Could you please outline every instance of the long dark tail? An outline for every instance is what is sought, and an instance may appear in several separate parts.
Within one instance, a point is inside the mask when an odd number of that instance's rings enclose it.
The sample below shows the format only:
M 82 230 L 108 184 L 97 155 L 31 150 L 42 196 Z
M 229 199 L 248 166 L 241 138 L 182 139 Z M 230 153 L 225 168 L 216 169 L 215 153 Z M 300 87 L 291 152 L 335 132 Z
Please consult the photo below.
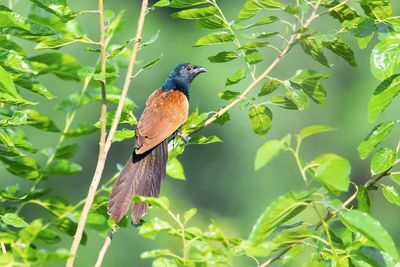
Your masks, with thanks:
M 138 155 L 134 152 L 122 170 L 113 187 L 108 207 L 108 212 L 111 218 L 117 222 L 119 222 L 126 213 L 130 205 L 132 205 L 132 213 L 131 217 L 133 225 L 140 222 L 140 218 L 144 215 L 149 207 L 149 205 L 145 203 L 133 203 L 131 199 L 135 195 L 154 197 L 159 197 L 161 182 L 165 175 L 166 171 L 166 163 L 168 156 L 167 140 L 165 140 L 150 151 Z

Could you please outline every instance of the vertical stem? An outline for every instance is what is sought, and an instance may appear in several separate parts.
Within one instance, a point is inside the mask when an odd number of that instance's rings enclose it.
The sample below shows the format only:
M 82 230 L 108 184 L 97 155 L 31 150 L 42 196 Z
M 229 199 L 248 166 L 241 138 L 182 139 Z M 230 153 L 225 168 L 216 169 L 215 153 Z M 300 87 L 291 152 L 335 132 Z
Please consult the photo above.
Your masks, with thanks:
M 104 257 L 107 251 L 111 244 L 113 236 L 113 231 L 114 230 L 110 229 L 107 236 L 102 248 L 100 251 L 98 255 L 98 258 L 96 262 L 95 267 L 101 267 L 104 259 Z
M 126 75 L 124 84 L 118 105 L 115 116 L 113 120 L 112 125 L 106 140 L 105 139 L 105 131 L 102 131 L 103 134 L 100 139 L 106 142 L 104 144 L 100 141 L 100 149 L 96 167 L 83 209 L 79 220 L 77 229 L 70 250 L 71 255 L 66 264 L 66 267 L 73 267 L 74 261 L 83 233 L 86 221 L 98 187 L 104 168 L 108 152 L 111 146 L 112 140 L 119 123 L 124 103 L 131 81 L 131 77 L 132 75 L 141 37 L 148 5 L 148 0 L 143 0 L 142 3 L 137 26 L 135 41 Z M 104 29 L 103 0 L 99 0 L 99 10 L 100 18 L 103 22 L 99 29 Z M 104 123 L 107 115 L 106 114 L 102 112 L 102 117 Z M 106 59 L 106 54 L 101 57 L 102 60 Z M 105 49 L 101 49 L 102 53 L 105 53 Z
M 66 265 L 68 267 L 73 267 L 74 261 L 83 233 L 87 217 L 94 199 L 101 176 L 104 169 L 106 154 L 105 150 L 106 130 L 107 103 L 106 96 L 106 83 L 105 79 L 107 60 L 105 41 L 104 11 L 104 4 L 103 0 L 99 0 L 98 3 L 99 25 L 100 33 L 100 56 L 101 72 L 103 79 L 101 82 L 101 89 L 102 99 L 100 119 L 101 127 L 98 158 L 97 164 L 94 176 L 88 192 L 87 200 L 85 203 L 76 232 L 74 237 L 73 242 L 70 248 L 70 256 L 67 260 Z

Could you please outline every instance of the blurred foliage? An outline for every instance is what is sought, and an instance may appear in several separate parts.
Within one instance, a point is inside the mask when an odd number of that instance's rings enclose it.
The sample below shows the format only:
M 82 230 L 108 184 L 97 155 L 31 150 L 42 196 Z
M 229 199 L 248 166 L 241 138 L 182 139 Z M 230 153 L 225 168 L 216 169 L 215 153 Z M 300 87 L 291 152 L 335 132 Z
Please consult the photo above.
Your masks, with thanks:
M 397 129 L 398 119 L 387 111 L 400 91 L 400 22 L 397 3 L 391 0 L 359 1 L 318 0 L 306 1 L 251 0 L 239 1 L 193 0 L 153 1 L 147 15 L 149 28 L 140 44 L 140 59 L 133 77 L 136 90 L 143 85 L 157 87 L 173 65 L 188 58 L 216 64 L 204 88 L 226 87 L 218 93 L 192 92 L 192 112 L 176 138 L 169 143 L 168 177 L 186 181 L 194 188 L 179 205 L 182 190 L 166 188 L 173 204 L 165 197 L 153 198 L 134 196 L 133 201 L 149 203 L 155 207 L 136 230 L 129 225 L 126 217 L 118 226 L 107 220 L 107 201 L 117 170 L 109 168 L 106 181 L 98 191 L 88 218 L 82 245 L 94 240 L 88 259 L 78 258 L 79 265 L 88 266 L 93 262 L 99 248 L 99 240 L 103 240 L 111 227 L 117 238 L 127 231 L 155 241 L 147 243 L 137 238 L 133 244 L 143 259 L 151 259 L 153 266 L 267 266 L 272 264 L 299 266 L 395 266 L 400 260 L 387 221 L 398 222 L 391 212 L 381 214 L 379 220 L 372 212 L 375 206 L 400 205 L 400 176 L 396 169 L 400 146 L 391 135 Z M 40 0 L 23 1 L 11 0 L 0 5 L 0 159 L 4 178 L 0 190 L 0 266 L 38 266 L 62 264 L 69 255 L 67 248 L 76 229 L 87 181 L 81 182 L 95 163 L 96 151 L 91 144 L 96 144 L 99 126 L 97 111 L 101 100 L 100 81 L 107 82 L 107 126 L 111 125 L 120 96 L 121 81 L 124 77 L 133 43 L 140 41 L 129 37 L 136 12 L 120 12 L 122 3 L 111 3 L 106 13 L 107 74 L 101 73 L 99 63 L 99 44 L 95 39 L 98 31 L 92 3 Z M 358 145 L 339 132 L 329 140 L 335 145 L 320 147 L 317 142 L 304 150 L 304 141 L 318 140 L 317 134 L 336 130 L 325 123 L 304 127 L 310 120 L 289 117 L 283 110 L 303 111 L 306 116 L 318 117 L 317 105 L 327 103 L 332 81 L 325 72 L 335 73 L 338 68 L 357 67 L 364 79 L 370 75 L 363 58 L 355 58 L 360 52 L 365 58 L 369 54 L 370 73 L 380 82 L 368 101 L 368 122 L 376 124 L 357 148 L 361 160 L 370 157 L 370 175 L 367 171 L 351 172 L 360 165 L 352 155 L 350 161 L 337 153 L 342 147 L 353 149 Z M 350 95 L 350 109 L 341 98 L 330 113 L 359 134 L 367 128 L 354 117 L 354 104 L 365 101 L 360 90 Z M 113 138 L 116 149 L 130 150 L 117 143 L 134 137 L 137 120 L 133 112 L 137 106 L 129 97 L 125 102 L 119 128 Z M 267 188 L 249 180 L 258 175 L 245 167 L 255 158 L 253 165 L 260 174 L 277 157 L 286 152 L 293 158 L 294 163 L 287 157 L 274 173 L 278 179 Z M 110 266 L 149 262 L 132 258 L 129 246 L 119 244 L 106 255 Z M 218 143 L 224 140 L 225 150 L 205 148 L 215 153 L 215 157 L 198 149 L 205 159 L 194 158 L 181 161 L 184 150 L 199 145 Z M 236 210 L 236 227 L 220 215 L 207 213 L 206 202 L 211 210 Z M 354 77 L 344 74 L 346 81 L 335 85 L 358 86 Z M 253 140 L 268 135 L 269 139 L 256 150 Z M 150 91 L 135 90 L 139 93 L 136 102 L 141 103 Z M 291 177 L 297 174 L 302 179 L 279 180 L 286 170 Z M 189 208 L 197 197 L 202 199 L 201 208 Z M 326 55 L 328 51 L 341 58 L 343 63 L 331 64 L 337 60 Z M 123 157 L 115 152 L 110 163 L 119 162 Z M 285 65 L 284 70 L 270 73 L 279 63 Z M 285 64 L 285 58 L 294 51 L 296 58 Z M 265 202 L 270 202 L 260 215 L 259 210 Z M 230 108 L 237 104 L 241 107 L 239 112 Z M 234 185 L 241 175 L 247 179 Z M 239 154 L 241 162 L 233 164 L 237 158 L 234 153 Z M 229 205 L 227 197 L 238 200 Z M 371 79 L 361 86 L 371 86 Z M 273 128 L 281 128 L 280 132 L 273 133 Z M 204 223 L 211 217 L 216 218 L 210 223 Z M 198 28 L 192 32 L 192 23 Z M 256 222 L 252 217 L 259 213 Z M 252 225 L 250 233 L 245 229 Z M 198 182 L 192 180 L 197 174 Z

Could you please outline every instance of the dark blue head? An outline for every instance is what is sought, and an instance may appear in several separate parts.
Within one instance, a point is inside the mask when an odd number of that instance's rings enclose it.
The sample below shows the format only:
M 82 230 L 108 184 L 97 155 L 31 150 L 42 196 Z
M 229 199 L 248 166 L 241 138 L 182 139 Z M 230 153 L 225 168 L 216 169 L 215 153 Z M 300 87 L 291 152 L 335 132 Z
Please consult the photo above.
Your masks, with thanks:
M 176 66 L 162 87 L 163 91 L 167 91 L 171 89 L 175 89 L 184 92 L 187 97 L 189 96 L 189 89 L 192 82 L 197 75 L 201 73 L 206 72 L 206 69 L 202 67 L 188 63 L 184 63 Z

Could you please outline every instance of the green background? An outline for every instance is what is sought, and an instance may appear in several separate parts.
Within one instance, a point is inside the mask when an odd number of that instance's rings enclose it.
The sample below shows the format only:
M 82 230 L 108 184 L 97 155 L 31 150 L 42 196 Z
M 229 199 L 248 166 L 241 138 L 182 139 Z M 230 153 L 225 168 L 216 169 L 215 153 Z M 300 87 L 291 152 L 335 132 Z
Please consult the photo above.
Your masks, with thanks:
M 189 146 L 179 158 L 185 167 L 186 181 L 174 180 L 168 177 L 164 180 L 161 194 L 170 197 L 172 211 L 181 212 L 194 206 L 199 212 L 192 224 L 205 228 L 212 220 L 230 236 L 246 237 L 259 215 L 274 198 L 290 190 L 300 191 L 306 187 L 290 154 L 283 154 L 259 171 L 254 171 L 255 152 L 266 140 L 283 137 L 288 133 L 296 134 L 303 127 L 316 124 L 325 124 L 335 127 L 337 131 L 320 135 L 306 140 L 303 149 L 303 156 L 310 159 L 322 153 L 331 152 L 347 158 L 352 162 L 351 180 L 357 184 L 365 182 L 370 176 L 368 160 L 360 161 L 356 148 L 372 127 L 367 121 L 367 107 L 368 99 L 379 82 L 375 80 L 369 70 L 369 57 L 374 41 L 364 50 L 359 49 L 354 40 L 348 38 L 356 56 L 358 68 L 353 68 L 341 59 L 327 52 L 328 60 L 334 67 L 328 68 L 320 65 L 304 54 L 300 47 L 295 47 L 271 75 L 283 79 L 293 75 L 297 69 L 314 69 L 331 75 L 323 84 L 328 93 L 327 103 L 321 106 L 313 104 L 308 110 L 300 112 L 271 107 L 274 116 L 272 129 L 264 139 L 252 133 L 246 110 L 237 106 L 230 112 L 231 120 L 222 127 L 214 124 L 200 131 L 205 135 L 217 134 L 224 142 L 203 146 Z M 240 59 L 224 64 L 212 64 L 206 58 L 223 50 L 235 49 L 228 44 L 210 47 L 192 47 L 197 38 L 209 32 L 198 28 L 190 21 L 176 20 L 170 17 L 171 9 L 160 9 L 147 15 L 142 39 L 147 40 L 160 28 L 160 37 L 156 43 L 139 52 L 138 63 L 148 62 L 163 53 L 163 57 L 155 68 L 145 72 L 132 82 L 129 95 L 139 107 L 133 112 L 138 118 L 146 100 L 153 90 L 161 86 L 174 66 L 180 63 L 189 62 L 206 67 L 208 72 L 198 77 L 191 86 L 190 109 L 198 107 L 204 112 L 215 110 L 227 103 L 216 95 L 225 89 L 225 79 L 244 65 Z M 73 160 L 83 166 L 83 171 L 77 175 L 65 177 L 52 177 L 41 185 L 52 188 L 51 195 L 60 195 L 74 203 L 85 197 L 96 164 L 98 147 L 98 134 L 79 139 L 80 151 Z M 179 243 L 162 235 L 158 240 L 149 240 L 139 237 L 135 228 L 130 226 L 117 231 L 103 266 L 151 266 L 150 262 L 139 258 L 140 253 L 146 250 L 168 247 L 179 247 Z M 64 123 L 64 113 L 54 111 L 54 106 L 70 93 L 78 91 L 82 85 L 74 82 L 63 82 L 52 76 L 45 76 L 42 81 L 58 98 L 49 101 L 31 94 L 29 98 L 41 103 L 37 108 L 43 113 L 51 116 L 61 129 Z M 391 234 L 396 243 L 400 245 L 400 229 L 398 225 L 399 209 L 383 199 L 382 192 L 373 192 L 372 216 L 378 219 Z M 126 8 L 124 29 L 117 34 L 116 43 L 122 43 L 135 34 L 140 1 L 106 1 L 106 8 L 117 12 Z M 103 177 L 103 182 L 116 172 L 116 164 L 124 164 L 130 154 L 134 144 L 134 139 L 113 144 Z M 95 233 L 88 230 L 89 239 L 86 245 L 80 247 L 75 266 L 93 266 L 103 240 Z M 46 133 L 26 127 L 28 138 L 40 148 L 54 146 L 57 141 L 57 134 Z M 94 53 L 84 51 L 85 45 L 73 45 L 61 50 L 78 58 L 82 65 L 93 66 L 97 57 Z M 93 40 L 98 39 L 98 22 L 96 14 L 85 14 L 78 19 L 84 29 Z M 96 121 L 99 116 L 99 104 L 95 103 L 84 107 L 79 113 L 77 121 Z M 244 1 L 219 1 L 228 19 L 234 19 Z M 93 10 L 97 8 L 96 1 L 69 0 L 69 5 L 75 10 Z M 324 31 L 339 27 L 339 23 L 326 16 L 317 20 L 317 28 Z M 22 214 L 27 220 L 48 215 L 39 208 L 27 205 Z M 20 183 L 22 188 L 31 184 L 0 169 L 3 184 Z M 264 61 L 257 65 L 258 70 L 265 69 L 277 53 L 272 48 L 263 49 Z M 396 118 L 397 104 L 393 104 L 381 117 L 381 121 Z M 28 13 L 30 2 L 22 0 L 16 4 L 16 10 L 23 14 Z M 230 90 L 243 91 L 250 81 L 249 77 L 237 85 L 231 86 Z M 59 247 L 68 247 L 72 239 L 66 235 Z M 237 261 L 237 266 L 255 266 L 253 261 Z M 268 25 L 258 29 L 265 31 L 282 30 Z M 396 139 L 396 133 L 387 142 L 392 144 Z M 22 42 L 27 48 L 32 47 L 32 43 Z M 147 218 L 159 213 L 152 210 Z M 123 75 L 116 84 L 122 86 Z M 276 11 L 271 11 L 269 15 L 275 15 Z M 396 2 L 394 10 L 400 7 Z

